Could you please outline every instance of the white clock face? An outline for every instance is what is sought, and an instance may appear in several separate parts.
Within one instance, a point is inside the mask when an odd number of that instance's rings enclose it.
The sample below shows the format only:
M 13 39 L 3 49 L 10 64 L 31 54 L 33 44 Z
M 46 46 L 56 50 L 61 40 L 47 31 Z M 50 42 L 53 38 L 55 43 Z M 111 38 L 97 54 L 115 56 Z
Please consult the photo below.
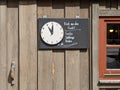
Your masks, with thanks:
M 64 31 L 62 27 L 59 23 L 55 22 L 51 21 L 53 22 L 49 22 L 43 25 L 43 27 L 41 29 L 41 37 L 44 42 L 50 45 L 54 45 L 60 43 L 62 40 L 64 36 Z

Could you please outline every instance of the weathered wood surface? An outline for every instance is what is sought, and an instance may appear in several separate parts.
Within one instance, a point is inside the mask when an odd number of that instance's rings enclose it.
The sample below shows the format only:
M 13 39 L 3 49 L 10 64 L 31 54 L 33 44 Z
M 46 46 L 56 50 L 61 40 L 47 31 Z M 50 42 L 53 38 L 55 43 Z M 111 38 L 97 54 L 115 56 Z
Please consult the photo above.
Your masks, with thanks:
M 99 9 L 102 10 L 106 9 L 107 8 L 108 10 L 109 5 L 109 0 L 100 0 L 99 3 L 99 7 L 100 5 Z M 106 3 L 107 1 L 108 3 Z
M 19 61 L 20 59 L 19 63 L 20 67 L 19 65 L 19 86 L 20 84 L 19 89 L 22 90 L 37 90 L 37 11 L 36 13 L 37 8 L 36 1 L 32 0 L 30 1 L 19 1 Z
M 52 51 L 50 50 L 51 51 L 47 50 L 44 51 L 45 50 L 39 51 L 38 52 L 38 87 L 39 85 L 38 90 L 53 90 L 52 84 L 53 86 L 52 79 Z M 52 6 L 51 5 L 51 1 L 48 2 L 40 1 L 38 3 L 38 18 L 42 18 L 44 16 L 50 17 L 51 16 L 51 12 Z
M 106 0 L 106 5 L 105 5 L 107 10 L 110 10 L 111 8 L 111 2 L 110 1 L 112 0 Z
M 99 7 L 100 5 L 99 9 L 102 10 L 118 10 L 119 6 L 119 2 L 120 2 L 119 0 L 113 1 L 115 0 L 100 0 L 99 3 Z
M 118 10 L 120 10 L 120 0 L 118 0 Z
M 66 89 L 64 90 L 80 90 L 80 51 L 78 50 L 66 50 L 65 53 L 65 62 L 66 66 L 65 64 L 66 68 L 65 66 L 66 72 Z M 80 16 L 80 8 L 79 10 L 80 6 L 79 8 L 80 3 L 78 1 L 77 5 L 74 1 L 66 1 L 65 4 L 65 18 L 75 18 L 76 16 Z
M 64 50 L 53 50 L 53 55 L 52 66 L 52 70 L 53 84 L 54 85 L 53 90 L 64 90 L 65 83 L 64 79 L 65 80 L 64 74 L 65 76 L 64 66 L 65 62 L 64 64 Z M 51 16 L 55 18 L 64 18 L 64 1 L 60 0 L 62 1 L 59 1 L 59 4 L 57 0 L 53 0 L 52 5 L 52 12 Z
M 100 10 L 99 12 L 99 16 L 120 16 L 120 10 Z
M 118 90 L 120 89 L 115 86 L 109 86 L 107 87 L 103 87 L 98 90 Z
M 103 0 L 99 1 L 99 4 L 95 2 L 91 3 L 92 7 L 90 12 L 90 10 L 90 6 L 87 0 L 86 1 L 82 0 L 70 1 L 69 0 L 63 1 L 62 0 L 58 2 L 57 0 L 47 1 L 49 0 L 39 0 L 37 3 L 35 0 L 29 0 L 31 1 L 24 0 L 18 1 L 20 2 L 15 2 L 16 0 L 8 0 L 8 4 L 7 5 L 4 0 L 0 1 L 0 66 L 1 70 L 0 75 L 1 76 L 0 81 L 0 86 L 1 90 L 18 90 L 18 81 L 19 83 L 19 89 L 22 90 L 37 90 L 37 84 L 38 84 L 38 90 L 89 90 L 89 85 L 91 83 L 93 89 L 91 90 L 99 90 L 97 84 L 99 80 L 98 75 L 98 22 L 99 16 L 120 16 L 120 1 L 118 0 L 118 3 L 110 0 Z M 45 15 L 49 18 L 75 18 L 76 16 L 80 16 L 80 18 L 90 18 L 90 13 L 91 11 L 92 13 L 92 17 L 91 15 L 92 23 L 92 49 L 92 81 L 89 83 L 89 63 L 89 49 L 87 50 L 41 50 L 37 51 L 37 18 L 39 18 Z M 8 80 L 9 73 L 10 69 L 12 60 L 13 61 L 15 61 L 16 65 L 15 84 L 12 88 Z M 18 56 L 20 61 L 19 62 L 19 76 L 18 73 Z M 110 86 L 107 88 L 111 88 L 113 87 L 117 88 L 120 86 Z M 18 53 L 18 47 L 20 51 Z M 18 3 L 19 5 L 19 11 L 18 8 Z M 37 67 L 38 69 L 38 75 L 37 72 Z M 38 7 L 37 9 L 37 4 L 38 2 Z M 19 82 L 18 79 L 18 75 L 19 77 Z M 37 79 L 38 79 L 38 83 L 37 83 Z M 12 1 L 14 1 L 14 2 L 13 4 Z M 104 88 L 105 86 L 101 87 Z M 19 43 L 19 48 L 18 46 Z
M 18 2 L 14 0 L 14 2 L 11 2 L 11 0 L 8 0 L 7 9 L 7 68 L 8 84 L 8 90 L 18 90 Z M 15 62 L 15 72 L 14 79 L 16 80 L 12 81 L 15 82 L 14 85 L 11 86 L 12 82 L 11 76 L 10 75 L 10 71 L 12 62 Z
M 118 8 L 118 0 L 115 1 L 111 0 L 111 10 L 117 10 Z
M 39 85 L 38 90 L 64 90 L 64 51 L 58 50 L 53 50 L 55 51 L 49 50 L 39 50 L 38 53 L 38 87 Z M 57 18 L 64 17 L 64 5 L 62 1 L 61 0 L 58 5 L 58 2 L 54 0 L 52 3 L 50 2 L 45 3 L 44 1 L 40 1 L 38 5 L 38 18 L 40 18 L 44 16 L 47 16 L 49 18 L 55 18 L 55 17 Z
M 89 88 L 89 77 L 88 62 L 88 50 L 87 52 L 83 50 L 67 50 L 65 56 L 66 54 L 66 90 L 88 90 Z M 79 16 L 81 18 L 88 18 L 88 9 L 89 5 L 88 4 L 84 5 L 83 4 L 82 0 L 81 2 L 77 1 L 76 2 L 72 1 L 66 1 L 65 4 L 65 18 L 76 18 L 74 17 Z
M 7 11 L 6 0 L 2 0 L 1 2 L 0 0 L 0 89 L 3 90 L 7 90 L 7 77 L 8 79 L 7 74 Z
M 90 49 L 85 49 L 87 50 L 80 50 L 80 70 L 79 68 L 80 72 L 80 90 L 89 90 L 89 74 L 90 76 L 89 71 L 90 59 L 89 55 L 90 53 Z M 87 1 L 81 1 L 80 4 L 80 18 L 89 18 L 90 16 L 90 11 L 89 13 L 90 8 L 89 7 L 89 2 L 88 4 L 89 0 L 85 0 Z M 77 9 L 76 12 L 78 11 Z
M 98 23 L 99 17 L 99 4 L 95 2 L 93 2 L 92 5 L 92 77 L 93 85 L 92 90 L 99 90 L 98 86 L 97 86 L 99 79 L 99 73 L 98 75 L 99 71 L 99 69 L 98 68 L 99 66 L 98 61 L 99 63 L 98 58 L 98 39 L 99 41 L 98 36 L 98 29 L 99 31 L 98 25 L 99 21 Z

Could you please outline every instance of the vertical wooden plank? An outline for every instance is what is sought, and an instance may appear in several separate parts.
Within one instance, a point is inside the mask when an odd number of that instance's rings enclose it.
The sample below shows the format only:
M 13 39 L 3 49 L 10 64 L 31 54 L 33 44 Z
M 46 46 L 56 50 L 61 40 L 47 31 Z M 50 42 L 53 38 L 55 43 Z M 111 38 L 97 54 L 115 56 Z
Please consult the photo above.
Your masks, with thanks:
M 53 51 L 49 50 L 41 50 L 39 51 L 38 52 L 38 87 L 39 85 L 38 90 L 64 90 L 64 51 L 56 50 Z M 39 18 L 43 16 L 47 16 L 48 18 L 52 17 L 50 18 L 60 18 L 64 17 L 64 3 L 61 1 L 60 0 L 58 5 L 58 1 L 52 0 L 54 1 L 42 1 L 38 2 L 38 18 Z
M 106 0 L 106 10 L 110 10 L 111 6 L 111 0 Z
M 118 10 L 120 10 L 120 0 L 118 0 Z
M 20 59 L 19 64 L 20 62 L 19 71 L 20 76 L 19 80 L 20 86 L 19 85 L 20 89 L 21 90 L 37 90 L 37 16 L 36 9 L 37 11 L 36 2 L 35 0 L 27 1 L 29 0 L 25 0 L 23 1 L 19 1 L 19 46 L 20 44 L 19 48 L 20 52 L 19 50 L 19 61 Z
M 38 53 L 38 90 L 53 90 L 53 84 L 52 75 L 54 71 L 52 73 L 52 51 L 50 50 L 39 50 Z M 38 18 L 42 18 L 44 16 L 51 17 L 52 8 L 52 4 L 51 0 L 49 1 L 47 0 L 43 1 L 45 0 L 41 0 L 39 1 L 38 2 Z M 54 69 L 54 66 L 53 67 Z
M 89 62 L 90 64 L 89 57 L 89 49 L 85 49 L 87 50 L 80 50 L 80 90 L 89 90 L 89 74 L 90 76 L 89 71 Z M 82 0 L 80 2 L 80 18 L 89 18 L 89 0 L 84 1 Z
M 7 24 L 7 20 L 6 22 L 7 18 L 7 13 L 6 0 L 2 0 L 1 2 L 0 0 L 0 89 L 3 90 L 7 90 L 7 26 L 6 28 Z
M 69 50 L 67 51 L 66 52 L 66 90 L 80 90 L 81 87 L 80 86 L 81 82 L 80 84 L 80 61 L 79 56 L 80 58 L 79 51 L 73 50 Z
M 102 10 L 105 10 L 106 6 L 106 0 L 100 0 L 99 3 L 100 8 L 98 9 Z
M 80 90 L 80 51 L 78 50 L 66 50 L 65 52 L 66 66 L 66 89 L 64 90 Z M 80 9 L 79 5 L 80 7 L 79 3 L 80 5 L 79 1 L 69 1 L 69 0 L 65 2 L 65 18 L 75 18 L 75 17 L 80 15 Z
M 117 10 L 118 8 L 118 0 L 115 1 L 111 0 L 111 10 Z
M 99 72 L 98 74 L 99 71 L 98 66 L 99 68 L 99 64 L 97 63 L 99 63 L 98 58 L 98 33 L 99 27 L 98 29 L 99 15 L 99 6 L 98 2 L 94 2 L 96 1 L 92 2 L 92 78 L 93 84 L 92 82 L 93 85 L 92 90 L 99 90 L 98 86 L 97 86 L 99 78 Z
M 53 51 L 53 55 L 52 68 L 52 76 L 53 78 L 52 77 L 53 81 L 53 90 L 64 90 L 64 52 L 62 51 Z
M 8 90 L 18 90 L 18 1 L 14 0 L 13 1 L 9 0 L 8 0 L 8 4 L 7 8 L 8 6 L 7 13 L 7 19 L 8 17 L 7 22 L 8 23 L 7 26 L 8 24 L 7 29 L 7 42 L 8 46 L 6 47 L 8 47 L 7 51 L 8 55 L 7 53 L 7 59 L 8 63 L 7 61 L 8 70 L 7 75 L 9 76 L 8 79 L 9 84 L 8 85 Z M 14 62 L 15 62 L 15 77 L 14 75 L 15 79 L 15 85 L 11 86 L 12 81 L 10 75 L 11 63 Z
M 39 51 L 38 54 L 38 90 L 53 90 L 52 87 L 52 68 L 51 70 L 52 66 L 52 52 L 50 51 Z
M 53 90 L 64 90 L 64 50 L 54 50 L 53 53 L 52 68 L 53 74 L 52 72 L 53 76 L 52 74 L 53 80 L 53 87 L 54 85 Z M 64 1 L 62 0 L 57 1 L 59 0 L 53 0 L 52 3 L 52 12 L 51 16 L 55 18 L 64 18 Z

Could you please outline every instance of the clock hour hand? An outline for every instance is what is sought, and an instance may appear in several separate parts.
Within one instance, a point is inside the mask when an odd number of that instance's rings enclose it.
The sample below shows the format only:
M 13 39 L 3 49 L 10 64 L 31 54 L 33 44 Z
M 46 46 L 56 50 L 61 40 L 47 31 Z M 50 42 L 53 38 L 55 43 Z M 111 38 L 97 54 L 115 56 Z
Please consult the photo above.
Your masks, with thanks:
M 48 28 L 52 36 L 53 34 L 53 24 L 52 26 L 52 30 L 49 26 Z

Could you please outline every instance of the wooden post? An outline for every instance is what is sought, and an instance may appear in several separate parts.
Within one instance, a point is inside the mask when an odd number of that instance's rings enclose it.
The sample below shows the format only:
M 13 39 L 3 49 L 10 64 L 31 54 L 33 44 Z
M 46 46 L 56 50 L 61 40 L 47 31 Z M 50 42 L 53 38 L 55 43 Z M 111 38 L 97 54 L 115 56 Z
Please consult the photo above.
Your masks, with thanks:
M 99 16 L 99 6 L 98 2 L 93 2 L 92 5 L 92 71 L 93 69 L 92 74 L 93 88 L 92 86 L 93 89 L 91 90 L 99 90 L 98 86 L 97 86 L 99 78 L 99 72 L 98 74 L 99 71 L 98 66 L 99 68 L 98 54 L 98 33 L 99 27 L 98 29 L 99 22 L 98 24 Z

